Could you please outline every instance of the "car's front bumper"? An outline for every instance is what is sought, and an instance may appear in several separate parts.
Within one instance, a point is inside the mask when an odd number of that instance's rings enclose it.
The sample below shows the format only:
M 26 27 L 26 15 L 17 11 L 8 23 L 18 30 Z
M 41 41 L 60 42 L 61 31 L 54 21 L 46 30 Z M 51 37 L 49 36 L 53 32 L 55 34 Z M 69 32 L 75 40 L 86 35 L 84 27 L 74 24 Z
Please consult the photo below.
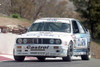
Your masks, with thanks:
M 17 45 L 16 47 L 15 45 L 14 54 L 16 56 L 42 56 L 55 57 L 63 57 L 67 56 L 67 49 L 65 49 L 61 46 L 57 46 L 56 44 L 56 46 L 52 45 L 53 46 L 43 45 L 34 45 L 36 46 L 30 45 L 24 45 L 20 46 L 22 45 Z M 57 49 L 57 47 L 58 47 L 58 48 Z

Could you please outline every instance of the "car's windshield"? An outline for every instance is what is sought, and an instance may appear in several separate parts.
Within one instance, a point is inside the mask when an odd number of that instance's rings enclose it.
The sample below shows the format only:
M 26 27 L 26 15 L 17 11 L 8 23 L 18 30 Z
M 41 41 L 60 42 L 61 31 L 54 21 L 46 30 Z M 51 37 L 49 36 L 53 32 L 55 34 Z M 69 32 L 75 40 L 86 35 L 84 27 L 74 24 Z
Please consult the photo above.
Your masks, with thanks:
M 47 31 L 60 32 L 65 32 L 70 33 L 71 32 L 71 28 L 70 24 L 66 23 L 58 22 L 41 22 L 39 23 L 33 23 L 29 30 L 30 31 Z

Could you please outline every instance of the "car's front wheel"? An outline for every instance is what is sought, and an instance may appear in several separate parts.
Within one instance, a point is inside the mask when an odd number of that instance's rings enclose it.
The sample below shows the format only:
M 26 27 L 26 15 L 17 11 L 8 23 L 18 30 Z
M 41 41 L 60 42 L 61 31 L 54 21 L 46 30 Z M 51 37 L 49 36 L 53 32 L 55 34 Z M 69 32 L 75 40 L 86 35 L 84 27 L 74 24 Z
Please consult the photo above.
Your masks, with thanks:
M 91 52 L 92 51 L 88 50 L 86 55 L 81 55 L 81 59 L 84 60 L 90 60 L 91 56 Z
M 68 48 L 67 57 L 63 57 L 64 62 L 65 61 L 69 61 L 69 63 L 72 59 L 71 58 L 73 54 L 73 42 L 70 42 L 70 47 Z
M 26 56 L 14 56 L 15 61 L 22 62 L 24 61 L 25 57 Z

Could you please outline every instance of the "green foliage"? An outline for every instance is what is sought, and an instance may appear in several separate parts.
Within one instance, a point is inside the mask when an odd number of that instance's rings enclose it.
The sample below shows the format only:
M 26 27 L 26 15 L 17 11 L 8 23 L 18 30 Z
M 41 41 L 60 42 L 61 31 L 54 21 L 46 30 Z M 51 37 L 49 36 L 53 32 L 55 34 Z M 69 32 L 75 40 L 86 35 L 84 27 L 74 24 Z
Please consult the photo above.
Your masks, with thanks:
M 95 29 L 94 33 L 95 31 L 94 36 L 96 38 L 100 38 L 100 19 L 99 21 L 100 17 L 100 0 L 92 0 L 91 3 L 91 10 L 90 8 L 91 13 L 91 17 L 94 24 L 94 31 Z
M 11 17 L 16 18 L 20 18 L 20 15 L 16 13 L 11 15 L 13 16 Z
M 86 26 L 89 28 L 90 28 L 91 32 L 91 36 L 94 38 L 100 38 L 100 19 L 99 21 L 100 17 L 100 0 L 71 0 L 69 1 L 73 1 L 73 2 L 76 7 L 76 11 L 81 13 L 82 16 L 80 16 L 86 19 L 85 21 L 84 21 Z

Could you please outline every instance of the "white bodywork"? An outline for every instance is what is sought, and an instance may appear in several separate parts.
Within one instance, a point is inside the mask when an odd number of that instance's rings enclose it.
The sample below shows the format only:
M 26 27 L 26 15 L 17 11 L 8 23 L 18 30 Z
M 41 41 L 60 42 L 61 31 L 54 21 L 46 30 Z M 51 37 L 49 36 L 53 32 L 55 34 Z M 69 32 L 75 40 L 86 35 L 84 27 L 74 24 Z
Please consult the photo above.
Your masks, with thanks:
M 72 23 L 71 21 L 76 19 L 68 18 L 41 18 L 43 19 L 39 19 L 34 22 L 34 23 L 47 22 L 53 22 L 55 23 L 59 22 L 63 23 L 67 23 L 71 24 L 71 33 L 61 32 L 45 31 L 34 31 L 28 32 L 24 34 L 23 34 L 16 38 L 16 40 L 19 38 L 46 38 L 59 39 L 61 40 L 61 44 L 17 44 L 16 42 L 14 49 L 14 55 L 17 56 L 35 56 L 35 57 L 39 56 L 54 57 L 59 57 L 57 56 L 62 57 L 66 57 L 67 55 L 68 46 L 69 48 L 70 44 L 68 43 L 73 42 L 73 48 L 76 51 L 73 51 L 73 55 L 83 55 L 87 53 L 83 51 L 85 50 L 84 49 L 87 49 L 88 45 L 89 41 L 90 43 L 90 38 L 80 38 L 80 41 L 78 38 L 82 35 L 77 34 L 73 34 Z M 79 50 L 79 51 L 75 49 L 81 49 L 82 49 L 81 51 Z M 83 37 L 85 36 L 84 34 Z

